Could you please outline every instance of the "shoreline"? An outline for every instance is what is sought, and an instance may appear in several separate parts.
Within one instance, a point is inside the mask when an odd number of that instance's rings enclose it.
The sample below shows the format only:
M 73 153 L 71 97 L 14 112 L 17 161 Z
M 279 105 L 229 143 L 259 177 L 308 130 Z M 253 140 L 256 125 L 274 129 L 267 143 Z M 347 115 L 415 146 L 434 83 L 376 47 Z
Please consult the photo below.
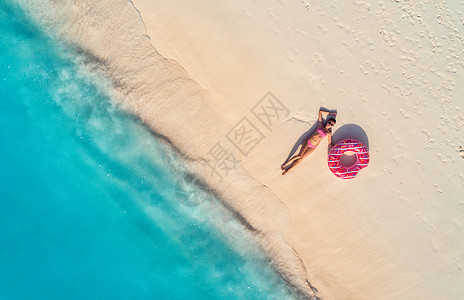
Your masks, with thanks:
M 258 244 L 271 259 L 271 265 L 301 298 L 310 298 L 314 296 L 305 280 L 304 267 L 291 246 L 286 233 L 280 233 L 277 229 L 272 232 L 269 228 L 274 227 L 266 219 L 280 222 L 277 228 L 282 229 L 289 221 L 279 214 L 283 207 L 277 198 L 264 186 L 255 180 L 251 180 L 247 173 L 239 165 L 228 178 L 228 184 L 219 183 L 211 176 L 207 164 L 206 154 L 228 128 L 220 125 L 219 119 L 211 109 L 207 93 L 185 74 L 184 69 L 173 60 L 169 60 L 159 55 L 147 39 L 141 20 L 134 15 L 135 10 L 123 2 L 108 1 L 100 4 L 52 4 L 45 1 L 35 3 L 36 7 L 32 6 L 29 14 L 33 14 L 37 8 L 47 4 L 48 8 L 42 15 L 34 16 L 44 27 L 52 30 L 55 37 L 73 45 L 90 60 L 84 63 L 89 67 L 105 74 L 113 83 L 117 92 L 114 96 L 123 108 L 133 113 L 156 134 L 167 137 L 190 164 L 192 173 L 201 174 L 210 187 L 220 196 L 219 200 L 235 215 L 239 215 L 242 223 L 245 219 L 248 228 L 253 228 L 252 232 Z M 109 23 L 124 25 L 128 30 L 116 40 L 104 31 L 90 30 L 83 24 L 94 24 L 103 14 Z M 190 119 L 189 128 L 179 128 L 178 120 Z M 127 49 L 127 45 L 134 45 L 132 53 L 121 55 L 120 49 Z M 108 15 L 106 9 L 109 4 L 115 14 Z M 262 206 L 264 196 L 270 205 Z M 176 104 L 180 109 L 176 111 L 171 110 Z M 186 96 L 190 103 L 182 103 Z M 209 124 L 209 129 L 205 131 L 205 122 Z M 240 185 L 232 185 L 232 181 L 238 181 Z M 196 136 L 196 140 L 192 142 L 191 136 Z M 253 199 L 258 201 L 236 201 Z M 257 214 L 264 216 L 256 218 Z
M 409 5 L 403 3 L 347 4 L 337 7 L 321 3 L 315 6 L 305 2 L 284 6 L 271 2 L 264 13 L 258 4 L 241 5 L 226 1 L 215 4 L 207 1 L 181 6 L 137 0 L 131 5 L 121 1 L 109 0 L 96 4 L 51 4 L 40 0 L 34 5 L 55 5 L 56 10 L 43 11 L 37 18 L 68 42 L 77 45 L 96 59 L 94 66 L 112 78 L 121 104 L 134 113 L 155 132 L 167 137 L 191 161 L 192 171 L 203 176 L 209 185 L 258 232 L 256 236 L 264 250 L 272 256 L 274 268 L 308 297 L 312 295 L 328 299 L 351 297 L 358 299 L 418 299 L 425 297 L 458 299 L 464 292 L 456 283 L 463 279 L 464 258 L 458 247 L 463 245 L 464 216 L 459 196 L 463 191 L 464 175 L 458 171 L 464 164 L 457 150 L 464 142 L 457 134 L 464 124 L 464 114 L 455 98 L 463 88 L 456 84 L 463 76 L 462 66 L 454 61 L 459 58 L 455 36 L 459 34 L 448 7 Z M 286 177 L 281 177 L 278 167 L 298 139 L 316 119 L 317 109 L 321 106 L 339 109 L 339 119 L 334 132 L 351 123 L 358 123 L 370 138 L 371 165 L 360 173 L 355 181 L 341 182 L 326 169 L 324 145 Z M 220 180 L 212 175 L 210 165 L 216 163 L 210 152 L 218 143 L 231 150 L 241 163 Z M 251 150 L 234 147 L 228 134 L 242 121 L 252 123 L 261 134 L 259 143 Z M 267 127 L 253 110 L 269 93 L 289 111 L 285 117 Z M 437 29 L 432 26 L 431 9 L 437 9 L 446 17 Z M 435 38 L 439 34 L 449 34 L 448 48 Z M 120 28 L 118 36 L 112 33 L 114 26 Z M 406 11 L 409 19 L 400 15 Z

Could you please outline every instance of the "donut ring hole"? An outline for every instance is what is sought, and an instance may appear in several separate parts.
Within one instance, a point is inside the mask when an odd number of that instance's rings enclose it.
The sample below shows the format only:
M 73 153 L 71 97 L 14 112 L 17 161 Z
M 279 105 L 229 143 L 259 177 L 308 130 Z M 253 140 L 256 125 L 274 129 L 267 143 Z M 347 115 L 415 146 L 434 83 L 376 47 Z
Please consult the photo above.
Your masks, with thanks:
M 340 157 L 340 164 L 344 167 L 348 169 L 354 166 L 357 162 L 358 158 L 357 159 L 357 154 L 353 151 L 345 151 Z

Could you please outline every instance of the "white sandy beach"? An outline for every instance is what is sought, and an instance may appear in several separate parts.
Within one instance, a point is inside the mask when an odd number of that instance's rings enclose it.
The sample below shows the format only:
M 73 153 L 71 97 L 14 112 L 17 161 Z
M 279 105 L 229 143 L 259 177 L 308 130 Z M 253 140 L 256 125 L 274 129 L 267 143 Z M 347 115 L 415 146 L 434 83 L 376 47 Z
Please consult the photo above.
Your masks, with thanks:
M 464 3 L 453 4 L 443 1 L 377 1 L 373 3 L 358 1 L 292 1 L 182 1 L 136 0 L 132 3 L 120 0 L 102 1 L 97 4 L 84 3 L 60 4 L 41 0 L 30 4 L 32 10 L 50 6 L 39 19 L 47 26 L 55 28 L 58 36 L 76 45 L 93 60 L 93 65 L 113 79 L 119 100 L 141 118 L 156 132 L 166 137 L 190 160 L 193 170 L 199 174 L 219 193 L 230 208 L 238 212 L 255 232 L 263 248 L 270 253 L 274 265 L 290 283 L 302 291 L 302 297 L 316 295 L 323 299 L 462 299 L 464 295 L 464 174 L 464 104 L 463 98 Z M 302 135 L 315 124 L 320 106 L 338 110 L 334 141 L 349 137 L 360 137 L 368 145 L 371 157 L 369 166 L 353 180 L 340 180 L 327 168 L 327 140 L 313 154 L 285 176 L 280 174 L 280 166 Z M 242 125 L 254 130 L 250 145 L 239 145 L 233 136 Z M 269 99 L 280 104 L 280 114 L 267 119 L 258 113 Z M 239 161 L 227 173 L 218 167 L 226 155 L 219 158 L 220 150 L 227 150 Z

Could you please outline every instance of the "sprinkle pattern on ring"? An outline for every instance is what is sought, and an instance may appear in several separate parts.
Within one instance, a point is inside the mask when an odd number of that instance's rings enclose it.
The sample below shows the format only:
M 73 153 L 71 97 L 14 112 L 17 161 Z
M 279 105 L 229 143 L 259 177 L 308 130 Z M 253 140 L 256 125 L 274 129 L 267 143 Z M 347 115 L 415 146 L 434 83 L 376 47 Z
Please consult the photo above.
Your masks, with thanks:
M 338 177 L 344 179 L 350 179 L 354 178 L 360 170 L 368 166 L 369 162 L 369 153 L 366 147 L 359 141 L 355 139 L 346 139 L 336 144 L 330 151 L 328 158 L 328 165 L 333 174 Z M 347 151 L 352 151 L 356 154 L 357 160 L 352 166 L 348 167 L 343 166 L 340 162 L 340 157 Z

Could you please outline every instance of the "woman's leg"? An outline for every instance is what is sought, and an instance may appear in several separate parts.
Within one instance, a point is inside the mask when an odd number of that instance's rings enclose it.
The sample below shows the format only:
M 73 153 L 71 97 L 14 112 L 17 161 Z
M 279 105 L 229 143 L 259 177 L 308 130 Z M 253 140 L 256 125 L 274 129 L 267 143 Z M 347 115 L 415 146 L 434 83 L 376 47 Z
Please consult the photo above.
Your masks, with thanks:
M 315 148 L 311 147 L 306 147 L 305 150 L 301 156 L 301 157 L 298 158 L 294 160 L 292 164 L 287 169 L 282 172 L 282 175 L 284 175 L 291 169 L 300 163 L 301 161 L 315 150 Z
M 296 155 L 295 155 L 281 165 L 281 169 L 283 170 L 284 168 L 295 160 L 300 158 L 305 152 L 309 147 L 308 146 L 308 140 L 305 140 L 301 147 L 301 148 L 298 154 Z
M 301 154 L 296 154 L 298 155 L 295 155 L 281 165 L 281 169 L 283 170 L 286 166 L 290 164 L 295 160 L 301 157 Z M 303 148 L 301 149 L 306 149 L 304 148 Z

